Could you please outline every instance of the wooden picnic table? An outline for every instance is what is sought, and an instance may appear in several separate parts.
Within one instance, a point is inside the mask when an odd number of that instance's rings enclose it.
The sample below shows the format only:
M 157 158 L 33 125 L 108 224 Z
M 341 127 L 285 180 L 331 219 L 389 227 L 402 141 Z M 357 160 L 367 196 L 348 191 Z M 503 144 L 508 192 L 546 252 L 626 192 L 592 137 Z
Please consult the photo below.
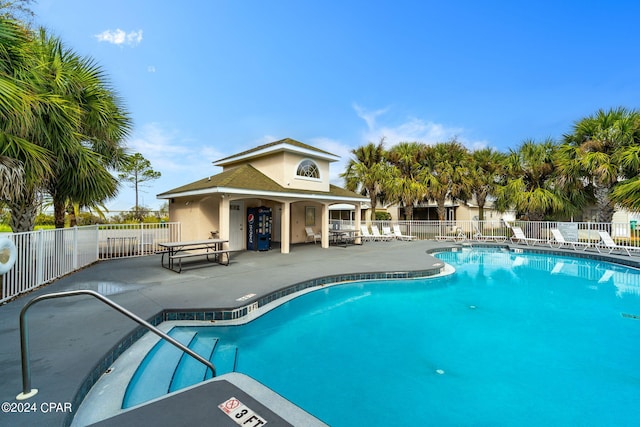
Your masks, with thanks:
M 190 257 L 205 256 L 208 261 L 216 261 L 222 265 L 223 256 L 226 255 L 226 265 L 229 265 L 229 249 L 223 249 L 223 244 L 228 242 L 228 240 L 218 239 L 203 239 L 201 240 L 158 243 L 158 246 L 163 248 L 161 260 L 162 267 L 167 268 L 180 273 L 182 269 L 182 259 Z M 164 259 L 164 255 L 168 255 L 168 261 L 165 265 Z M 177 270 L 176 267 L 176 260 L 177 262 Z

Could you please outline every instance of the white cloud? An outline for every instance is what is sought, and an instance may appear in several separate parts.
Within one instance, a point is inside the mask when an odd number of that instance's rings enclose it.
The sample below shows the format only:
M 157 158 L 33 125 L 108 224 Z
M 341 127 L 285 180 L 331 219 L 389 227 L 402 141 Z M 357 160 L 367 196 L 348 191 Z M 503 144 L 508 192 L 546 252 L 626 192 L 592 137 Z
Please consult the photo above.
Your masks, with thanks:
M 156 71 L 156 67 L 151 65 L 147 67 L 147 71 L 150 73 L 155 73 Z
M 373 111 L 369 111 L 358 105 L 354 104 L 354 109 L 357 115 L 366 122 L 367 128 L 363 133 L 362 144 L 372 142 L 377 143 L 384 137 L 387 148 L 402 142 L 420 142 L 428 144 L 432 144 L 440 142 L 445 142 L 455 138 L 470 149 L 482 148 L 488 146 L 487 141 L 472 141 L 464 134 L 467 132 L 464 128 L 452 127 L 415 117 L 406 118 L 405 121 L 394 125 L 384 123 L 384 114 L 390 111 L 390 108 L 381 109 Z
M 127 33 L 119 28 L 115 30 L 106 30 L 99 34 L 94 36 L 101 42 L 106 42 L 117 45 L 124 45 L 135 46 L 141 43 L 143 35 L 143 30 L 133 31 Z

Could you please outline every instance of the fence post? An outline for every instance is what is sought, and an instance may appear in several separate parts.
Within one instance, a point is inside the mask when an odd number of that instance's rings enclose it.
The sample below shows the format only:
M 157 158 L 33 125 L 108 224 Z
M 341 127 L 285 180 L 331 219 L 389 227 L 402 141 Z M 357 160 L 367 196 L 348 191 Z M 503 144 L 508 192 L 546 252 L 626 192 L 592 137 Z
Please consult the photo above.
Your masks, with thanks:
M 41 228 L 35 235 L 30 233 L 24 235 L 27 239 L 31 240 L 32 236 L 37 238 L 37 242 L 36 251 L 38 255 L 37 260 L 35 263 L 36 267 L 36 283 L 39 284 L 44 282 L 44 232 Z M 28 244 L 26 248 L 30 248 L 32 244 Z M 32 252 L 29 250 L 30 254 Z
M 74 225 L 73 236 L 73 270 L 77 270 L 78 268 L 78 260 L 79 256 L 78 249 L 78 229 L 77 224 L 75 227 Z

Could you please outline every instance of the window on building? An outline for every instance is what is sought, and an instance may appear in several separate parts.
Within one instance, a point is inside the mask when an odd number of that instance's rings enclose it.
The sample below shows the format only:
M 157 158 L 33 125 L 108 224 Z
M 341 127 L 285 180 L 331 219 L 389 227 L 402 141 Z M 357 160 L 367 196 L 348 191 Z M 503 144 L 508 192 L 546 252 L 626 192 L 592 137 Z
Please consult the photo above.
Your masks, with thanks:
M 303 160 L 298 166 L 296 174 L 298 176 L 319 179 L 320 177 L 319 170 L 317 166 L 313 161 L 309 160 Z

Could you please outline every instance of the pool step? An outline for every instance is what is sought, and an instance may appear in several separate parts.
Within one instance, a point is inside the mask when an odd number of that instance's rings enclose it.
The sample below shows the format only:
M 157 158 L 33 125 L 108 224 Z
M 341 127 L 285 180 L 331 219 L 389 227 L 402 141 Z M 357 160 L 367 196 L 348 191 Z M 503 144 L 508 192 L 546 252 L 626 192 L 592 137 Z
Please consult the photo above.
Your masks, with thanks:
M 174 372 L 169 389 L 170 392 L 198 383 L 212 376 L 211 370 L 197 360 L 184 352 Z M 207 336 L 202 339 L 202 334 L 196 334 L 189 345 L 189 348 L 199 355 L 210 361 L 218 340 Z
M 215 367 L 216 367 L 217 375 L 220 375 L 226 373 L 235 372 L 237 360 L 237 346 L 223 343 L 219 343 L 214 352 L 212 361 Z M 210 371 L 207 376 L 210 377 Z
M 126 390 L 122 408 L 127 408 L 184 388 L 198 383 L 212 377 L 212 372 L 203 364 L 166 341 L 159 341 L 147 354 L 133 376 Z M 211 360 L 216 368 L 216 376 L 235 371 L 237 356 L 237 345 L 222 344 L 220 340 L 207 334 L 199 334 L 196 330 L 185 328 L 175 328 L 167 333 L 175 339 L 206 359 Z M 137 385 L 144 384 L 144 388 Z
M 173 375 L 179 362 L 183 355 L 182 351 L 169 343 L 164 341 L 160 341 L 150 350 L 136 370 L 127 388 L 123 401 L 123 408 L 127 408 L 150 400 L 165 395 L 169 389 Z M 192 341 L 196 334 L 195 331 L 187 330 L 180 328 L 176 328 L 169 332 L 170 336 L 182 344 L 187 345 Z M 144 387 L 139 387 L 138 384 L 144 384 Z

